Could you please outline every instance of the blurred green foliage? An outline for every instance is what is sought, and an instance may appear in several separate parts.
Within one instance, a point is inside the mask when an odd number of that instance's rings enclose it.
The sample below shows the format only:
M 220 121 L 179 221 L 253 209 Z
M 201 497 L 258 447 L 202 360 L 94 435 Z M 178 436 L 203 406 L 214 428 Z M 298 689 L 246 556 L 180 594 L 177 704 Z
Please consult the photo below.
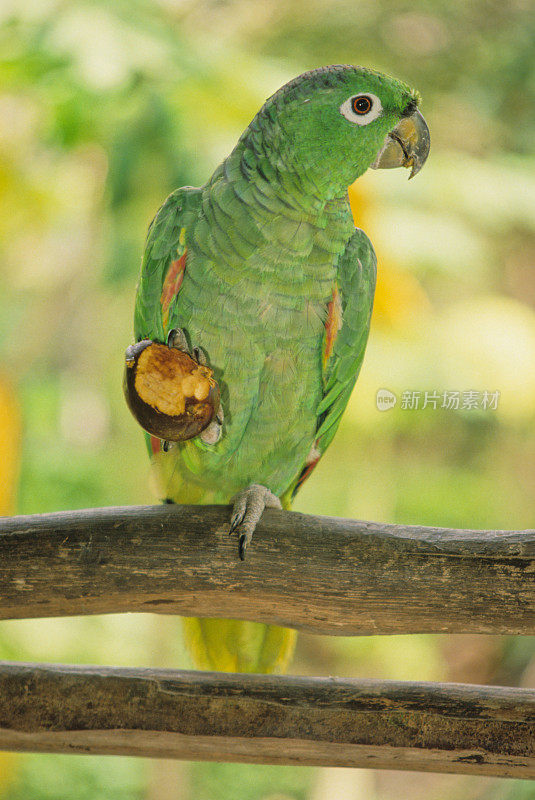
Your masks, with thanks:
M 363 63 L 399 76 L 421 91 L 434 145 L 426 169 L 409 185 L 399 173 L 372 173 L 361 178 L 351 195 L 357 221 L 373 238 L 380 259 L 377 302 L 366 363 L 338 437 L 304 488 L 295 507 L 307 511 L 405 523 L 498 528 L 532 527 L 535 515 L 535 7 L 530 0 L 116 0 L 115 3 L 5 0 L 0 7 L 0 449 L 9 454 L 20 448 L 18 499 L 14 508 L 7 493 L 1 513 L 19 513 L 152 501 L 142 436 L 127 411 L 121 395 L 122 352 L 131 339 L 133 298 L 146 226 L 167 193 L 179 185 L 203 183 L 263 102 L 286 80 L 306 69 L 328 63 Z M 529 784 L 457 777 L 42 756 L 0 758 L 0 790 L 7 799 L 322 800 L 335 792 L 347 799 L 535 798 Z M 535 679 L 534 640 L 473 636 L 364 637 L 345 639 L 301 635 L 294 672 L 531 685 Z M 0 657 L 135 665 L 185 666 L 176 620 L 148 616 L 5 622 L 0 629 Z M 497 410 L 376 409 L 376 390 L 402 391 L 500 391 Z M 3 461 L 5 482 L 15 482 L 18 453 Z

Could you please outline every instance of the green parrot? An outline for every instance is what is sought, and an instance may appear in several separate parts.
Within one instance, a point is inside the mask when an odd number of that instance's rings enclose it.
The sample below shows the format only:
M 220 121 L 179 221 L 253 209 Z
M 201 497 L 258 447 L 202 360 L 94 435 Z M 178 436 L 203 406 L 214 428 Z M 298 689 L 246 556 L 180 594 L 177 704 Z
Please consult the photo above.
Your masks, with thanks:
M 147 344 L 156 343 L 163 358 L 167 349 L 187 353 L 199 367 L 202 382 L 211 374 L 221 394 L 209 422 L 203 417 L 202 430 L 186 440 L 173 442 L 165 427 L 147 439 L 165 502 L 191 504 L 233 504 L 229 530 L 237 535 L 242 560 L 265 506 L 290 508 L 291 501 L 333 439 L 361 368 L 368 336 L 376 278 L 376 259 L 370 240 L 353 222 L 346 188 L 369 168 L 409 167 L 413 176 L 425 162 L 429 151 L 429 130 L 418 108 L 419 94 L 403 83 L 371 69 L 354 66 L 328 66 L 309 71 L 290 81 L 265 102 L 228 156 L 201 188 L 180 187 L 166 199 L 149 227 L 135 306 L 135 342 L 127 352 L 127 367 Z M 239 672 L 283 672 L 296 642 L 294 630 L 246 621 L 186 618 L 183 622 L 186 644 L 197 668 Z M 179 414 L 176 407 L 157 404 L 171 390 L 161 369 L 162 385 L 151 383 L 158 415 Z

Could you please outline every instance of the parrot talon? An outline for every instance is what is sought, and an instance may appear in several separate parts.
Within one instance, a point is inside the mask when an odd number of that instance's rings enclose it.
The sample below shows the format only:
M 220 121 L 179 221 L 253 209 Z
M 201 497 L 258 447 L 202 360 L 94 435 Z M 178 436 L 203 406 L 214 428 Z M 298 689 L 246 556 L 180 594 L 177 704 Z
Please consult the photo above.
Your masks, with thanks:
M 279 498 L 266 487 L 259 484 L 252 484 L 240 492 L 233 498 L 233 511 L 230 524 L 229 535 L 238 532 L 238 549 L 240 559 L 244 561 L 247 547 L 251 541 L 257 525 L 266 507 L 282 508 Z
M 217 420 L 213 420 L 204 431 L 200 434 L 199 438 L 204 444 L 211 445 L 215 445 L 221 439 L 222 431 L 222 426 Z
M 177 349 L 191 356 L 191 352 L 186 335 L 185 329 L 172 329 L 169 333 L 167 339 L 167 346 L 171 348 Z
M 245 560 L 246 551 L 248 540 L 246 534 L 241 534 L 239 538 L 239 557 L 241 561 Z M 253 537 L 249 537 L 249 541 Z
M 229 532 L 229 536 L 233 534 L 242 522 L 245 514 L 245 506 L 243 509 L 235 510 L 232 516 L 230 524 Z
M 203 350 L 197 346 L 190 347 L 185 329 L 174 329 L 170 330 L 167 339 L 167 346 L 178 350 L 185 353 L 198 362 L 199 365 L 203 366 L 207 366 L 207 357 Z
M 202 366 L 207 366 L 207 359 L 205 354 L 203 350 L 196 346 L 192 348 L 191 354 L 194 359 Z
M 222 435 L 222 428 L 224 417 L 222 406 L 220 406 L 216 414 L 215 418 L 201 434 L 199 438 L 206 444 L 213 445 L 219 441 Z

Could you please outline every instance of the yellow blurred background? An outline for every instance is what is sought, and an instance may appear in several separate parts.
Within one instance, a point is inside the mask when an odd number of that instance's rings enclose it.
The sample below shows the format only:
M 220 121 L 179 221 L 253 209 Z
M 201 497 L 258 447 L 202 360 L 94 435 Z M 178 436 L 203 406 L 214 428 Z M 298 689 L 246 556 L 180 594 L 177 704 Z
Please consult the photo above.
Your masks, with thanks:
M 113 3 L 54 0 L 2 0 L 0 7 L 0 274 L 0 514 L 33 513 L 82 507 L 151 503 L 144 440 L 124 404 L 121 389 L 122 357 L 132 335 L 132 309 L 142 247 L 148 224 L 164 197 L 177 186 L 204 183 L 268 95 L 301 71 L 328 63 L 359 63 L 392 73 L 420 89 L 433 147 L 426 168 L 409 184 L 401 171 L 366 173 L 350 191 L 355 220 L 372 237 L 380 264 L 372 330 L 364 367 L 337 438 L 298 497 L 297 510 L 381 521 L 475 528 L 532 528 L 535 517 L 535 96 L 535 6 L 530 0 L 455 2 L 448 0 L 285 0 L 117 0 Z M 457 800 L 535 798 L 532 783 L 409 773 L 152 762 L 125 758 L 0 755 L 0 796 L 12 800 L 142 800 Z M 535 677 L 534 638 L 476 636 L 320 637 L 300 636 L 294 673 L 532 685 Z M 3 622 L 0 626 L 0 658 L 127 665 L 187 667 L 176 619 L 126 615 L 80 619 Z M 422 408 L 425 392 L 477 392 L 477 408 Z M 375 396 L 380 388 L 396 394 L 395 408 L 379 412 Z M 419 393 L 419 408 L 403 408 L 403 393 Z M 499 393 L 497 408 L 483 408 L 483 392 Z

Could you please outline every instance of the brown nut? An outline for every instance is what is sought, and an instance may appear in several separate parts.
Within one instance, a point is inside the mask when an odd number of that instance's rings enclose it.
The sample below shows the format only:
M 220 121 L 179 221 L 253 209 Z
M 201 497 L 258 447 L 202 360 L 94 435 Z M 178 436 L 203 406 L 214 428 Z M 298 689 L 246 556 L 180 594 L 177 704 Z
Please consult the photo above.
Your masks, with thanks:
M 164 440 L 181 441 L 195 437 L 207 427 L 217 412 L 220 401 L 220 393 L 211 369 L 200 364 L 186 353 L 171 347 L 146 339 L 128 347 L 125 353 L 125 368 L 123 385 L 126 401 L 133 415 L 142 428 L 150 434 Z

